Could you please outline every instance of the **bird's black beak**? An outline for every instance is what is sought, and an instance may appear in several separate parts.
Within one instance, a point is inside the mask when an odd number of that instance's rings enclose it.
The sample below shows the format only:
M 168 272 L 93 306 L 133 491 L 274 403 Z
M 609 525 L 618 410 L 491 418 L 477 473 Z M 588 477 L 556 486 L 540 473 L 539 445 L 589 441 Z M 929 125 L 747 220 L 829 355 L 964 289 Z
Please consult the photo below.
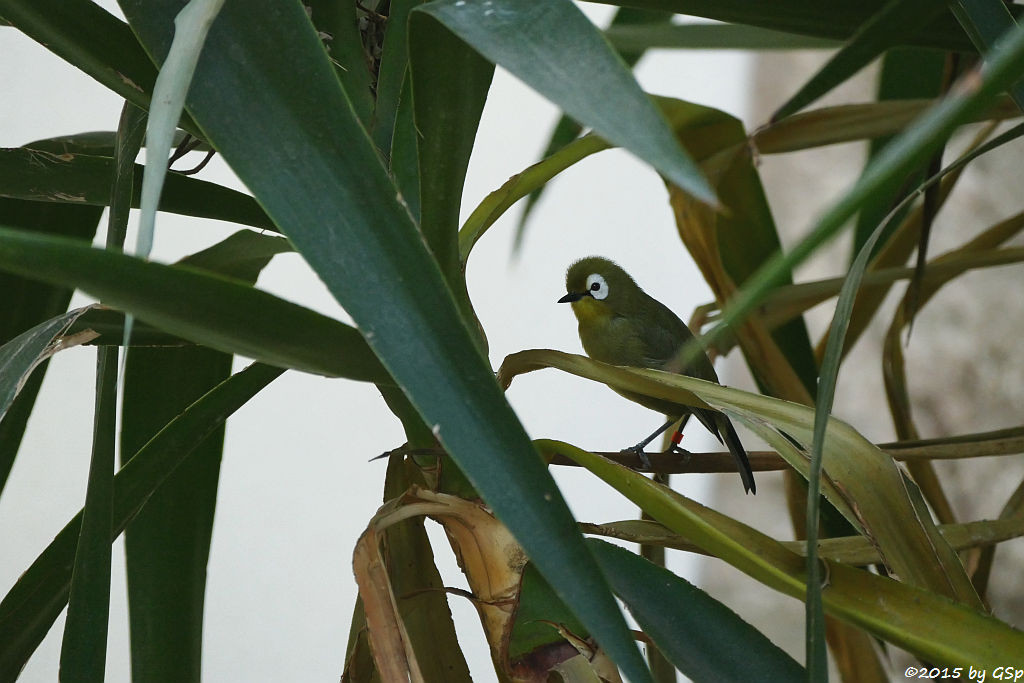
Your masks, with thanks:
M 577 301 L 581 299 L 589 294 L 589 292 L 569 292 L 557 301 L 559 303 L 569 303 Z

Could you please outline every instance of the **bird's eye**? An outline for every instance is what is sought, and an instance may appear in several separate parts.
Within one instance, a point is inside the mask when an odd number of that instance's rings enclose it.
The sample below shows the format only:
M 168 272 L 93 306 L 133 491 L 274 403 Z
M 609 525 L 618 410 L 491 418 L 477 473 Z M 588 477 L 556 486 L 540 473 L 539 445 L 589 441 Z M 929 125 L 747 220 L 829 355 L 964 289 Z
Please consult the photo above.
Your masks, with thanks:
M 588 276 L 587 281 L 587 289 L 589 294 L 596 300 L 602 300 L 606 298 L 608 294 L 608 285 L 604 278 L 599 274 L 594 273 Z

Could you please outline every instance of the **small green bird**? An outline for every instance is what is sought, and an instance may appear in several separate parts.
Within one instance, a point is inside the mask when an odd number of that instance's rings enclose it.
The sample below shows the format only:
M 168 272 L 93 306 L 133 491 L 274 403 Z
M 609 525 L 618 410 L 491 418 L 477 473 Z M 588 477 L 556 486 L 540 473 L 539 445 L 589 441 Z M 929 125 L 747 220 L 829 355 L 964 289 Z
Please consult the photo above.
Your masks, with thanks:
M 613 365 L 665 369 L 683 345 L 694 338 L 692 332 L 670 309 L 644 292 L 624 270 L 608 259 L 592 256 L 575 262 L 569 267 L 566 277 L 567 294 L 559 299 L 558 303 L 570 303 L 579 323 L 579 334 L 584 350 L 593 359 Z M 628 392 L 617 392 L 639 404 L 667 415 L 670 419 L 664 426 L 629 450 L 637 453 L 646 468 L 650 464 L 642 448 L 677 421 L 683 420 L 673 436 L 671 451 L 676 451 L 688 418 L 692 414 L 729 449 L 735 460 L 746 491 L 756 493 L 754 478 L 746 453 L 728 417 L 717 411 L 700 408 L 686 409 L 672 403 Z M 703 353 L 679 374 L 718 383 L 718 377 L 709 358 Z

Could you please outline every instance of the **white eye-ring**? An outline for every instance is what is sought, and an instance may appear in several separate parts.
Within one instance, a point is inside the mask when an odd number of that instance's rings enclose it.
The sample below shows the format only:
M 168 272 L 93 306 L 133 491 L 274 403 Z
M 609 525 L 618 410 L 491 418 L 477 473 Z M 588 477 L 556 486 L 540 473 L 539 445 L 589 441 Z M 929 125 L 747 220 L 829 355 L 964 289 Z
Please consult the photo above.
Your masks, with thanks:
M 587 287 L 587 291 L 595 300 L 604 300 L 608 295 L 609 290 L 606 280 L 599 274 L 595 273 L 589 275 L 586 282 Z

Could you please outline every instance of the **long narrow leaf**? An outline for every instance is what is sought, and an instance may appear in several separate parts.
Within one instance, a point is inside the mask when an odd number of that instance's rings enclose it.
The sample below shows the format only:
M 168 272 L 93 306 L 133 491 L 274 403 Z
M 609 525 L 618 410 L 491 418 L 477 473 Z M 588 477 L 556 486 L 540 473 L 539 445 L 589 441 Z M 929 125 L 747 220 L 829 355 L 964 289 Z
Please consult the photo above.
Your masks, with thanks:
M 373 111 L 373 100 L 367 56 L 358 24 L 356 3 L 339 3 L 334 0 L 307 0 L 304 4 L 309 8 L 310 18 L 318 30 L 324 47 L 337 68 L 336 72 L 358 116 L 365 126 L 369 126 Z
M 475 320 L 466 287 L 463 265 L 459 257 L 459 221 L 465 177 L 484 105 L 495 67 L 447 29 L 421 12 L 414 12 L 410 18 L 409 47 L 415 115 L 420 201 L 420 226 L 450 288 L 455 295 L 467 321 Z
M 115 154 L 117 131 L 89 131 L 38 139 L 22 145 L 23 148 L 43 151 L 58 155 L 76 155 L 97 156 L 113 158 Z M 184 142 L 187 133 L 180 129 L 175 133 L 173 145 L 177 146 Z M 197 143 L 196 150 L 208 151 L 209 147 L 203 143 Z
M 203 614 L 208 559 L 224 437 L 223 425 L 194 447 L 190 456 L 170 474 L 126 529 L 125 539 L 132 673 L 134 680 L 201 681 Z M 121 445 L 122 459 L 133 455 L 174 418 L 230 375 L 232 355 L 201 347 L 129 349 L 125 367 Z
M 390 0 L 386 18 L 367 11 L 364 20 L 368 26 L 380 27 L 373 31 L 367 29 L 367 34 L 377 36 L 383 29 L 383 40 L 380 49 L 375 92 L 376 96 L 371 130 L 371 136 L 386 165 L 390 165 L 390 152 L 392 148 L 397 115 L 410 61 L 409 52 L 409 23 L 411 10 L 424 0 Z
M 232 278 L 253 285 L 262 271 L 276 255 L 293 251 L 287 239 L 278 236 L 261 234 L 248 230 L 241 230 L 215 244 L 180 260 L 177 265 L 200 269 L 216 275 Z
M 238 282 L 183 266 L 167 266 L 89 247 L 70 240 L 38 236 L 0 226 L 0 269 L 56 284 L 76 287 L 169 332 L 214 348 L 313 373 L 386 383 L 392 382 L 358 332 L 347 325 Z
M 838 40 L 847 40 L 871 17 L 877 13 L 883 5 L 884 0 L 863 0 L 859 2 L 831 1 L 808 2 L 804 0 L 775 0 L 770 4 L 741 0 L 630 0 L 630 6 L 668 11 L 731 23 L 751 25 L 774 30 Z M 972 53 L 973 46 L 958 24 L 947 13 L 919 26 L 917 30 L 904 32 L 900 44 L 928 47 Z M 619 4 L 620 0 L 595 0 L 607 4 Z
M 1015 454 L 1024 452 L 1024 426 L 1006 429 L 947 437 L 898 442 L 881 445 L 899 459 L 921 457 L 944 459 L 971 457 L 983 457 L 987 455 Z
M 102 680 L 105 668 L 111 575 L 111 537 L 117 418 L 117 381 L 118 347 L 104 346 L 97 349 L 95 408 L 93 442 L 81 528 L 77 544 L 60 658 L 61 679 L 69 681 Z M 145 112 L 126 101 L 122 108 L 115 145 L 115 171 L 109 193 L 110 209 L 105 243 L 107 249 L 121 250 L 124 244 L 131 203 L 134 160 L 140 149 L 146 122 Z
M 602 541 L 590 540 L 588 545 L 610 577 L 613 587 L 627 605 L 645 633 L 653 639 L 681 672 L 694 681 L 753 680 L 786 682 L 804 679 L 809 674 L 791 657 L 730 609 L 684 579 L 626 550 Z
M 395 129 L 390 153 L 391 163 L 390 171 L 396 186 L 414 221 L 419 223 L 421 215 L 421 192 L 419 163 L 419 153 L 420 135 L 416 125 L 412 88 L 412 75 L 408 72 L 396 116 Z
M 636 51 L 657 48 L 695 49 L 768 50 L 833 49 L 840 46 L 838 41 L 738 24 L 687 23 L 683 24 L 659 23 L 613 25 L 604 31 L 605 36 L 613 46 L 622 51 Z
M 109 202 L 109 190 L 114 170 L 113 158 L 75 153 L 55 153 L 24 147 L 12 149 L 0 149 L 0 197 L 77 205 L 106 206 Z M 159 206 L 161 211 L 233 222 L 261 229 L 276 230 L 274 225 L 255 201 L 248 195 L 213 183 L 172 172 L 168 176 Z M 136 178 L 133 184 L 132 207 L 139 208 L 143 166 L 134 165 Z
M 1017 514 L 1004 516 L 994 520 L 982 520 L 959 524 L 941 525 L 937 527 L 951 548 L 958 550 L 980 547 L 993 547 L 1000 542 L 1024 536 L 1024 517 Z M 682 535 L 672 532 L 660 523 L 642 520 L 624 520 L 599 524 L 580 523 L 581 528 L 585 533 L 604 536 L 634 543 L 644 543 L 698 553 L 706 552 Z M 883 560 L 877 549 L 863 536 L 842 537 L 819 539 L 819 557 L 853 566 L 866 566 L 879 563 Z M 782 543 L 787 548 L 802 555 L 808 554 L 806 541 L 787 541 Z
M 191 0 L 175 17 L 175 38 L 165 61 L 156 80 L 147 128 L 146 145 L 149 161 L 146 165 L 141 189 L 139 235 L 134 254 L 148 259 L 153 243 L 156 214 L 167 168 L 163 160 L 169 157 L 171 145 L 184 104 L 186 95 L 207 34 L 222 5 L 225 0 Z
M 122 108 L 112 156 L 113 165 L 109 188 L 109 210 L 107 232 L 105 242 L 106 248 L 121 251 L 124 247 L 136 181 L 134 171 L 136 158 L 140 151 L 148 118 L 145 111 L 126 101 Z
M 935 99 L 893 100 L 863 104 L 841 105 L 800 113 L 761 128 L 752 134 L 751 140 L 760 154 L 785 153 L 857 140 L 891 136 L 901 132 L 936 104 Z M 999 120 L 1020 116 L 1020 112 L 1012 100 L 1004 96 L 997 96 L 992 104 L 978 113 L 966 117 L 964 121 Z
M 68 607 L 60 655 L 60 681 L 89 682 L 103 679 L 105 671 L 111 579 L 111 552 L 112 500 L 115 452 L 117 373 L 117 347 L 98 347 L 97 384 L 92 449 L 85 502 L 74 557 L 74 563 L 69 590 Z

